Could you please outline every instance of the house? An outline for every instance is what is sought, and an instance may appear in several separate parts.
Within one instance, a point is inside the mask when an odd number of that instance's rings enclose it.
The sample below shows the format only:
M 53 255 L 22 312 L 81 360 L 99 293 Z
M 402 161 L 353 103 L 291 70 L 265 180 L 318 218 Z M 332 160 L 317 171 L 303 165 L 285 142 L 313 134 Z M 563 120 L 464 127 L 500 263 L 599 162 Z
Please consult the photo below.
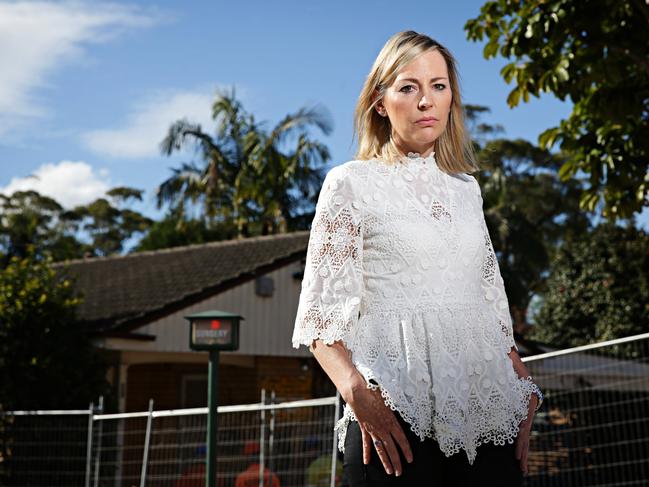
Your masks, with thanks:
M 189 325 L 185 316 L 198 312 L 216 309 L 241 315 L 240 348 L 232 352 L 220 352 L 219 403 L 223 405 L 259 402 L 261 388 L 275 392 L 277 401 L 334 395 L 336 389 L 305 346 L 294 350 L 291 342 L 306 254 L 309 231 L 291 233 L 216 242 L 115 256 L 73 260 L 55 264 L 59 270 L 73 278 L 84 299 L 79 309 L 79 319 L 91 330 L 95 343 L 110 363 L 108 374 L 117 398 L 116 408 L 122 412 L 147 410 L 150 397 L 154 399 L 156 409 L 206 406 L 208 353 L 192 351 L 189 347 Z
M 135 253 L 126 255 L 73 260 L 57 264 L 61 271 L 73 278 L 84 299 L 79 308 L 79 318 L 92 332 L 95 343 L 109 361 L 109 380 L 115 388 L 119 411 L 147 410 L 149 398 L 155 398 L 155 409 L 206 406 L 208 354 L 189 349 L 189 323 L 184 317 L 196 312 L 214 309 L 237 313 L 242 316 L 239 351 L 220 353 L 220 405 L 259 402 L 261 388 L 275 391 L 278 401 L 333 394 L 335 391 L 305 346 L 299 350 L 292 348 L 291 339 L 309 233 L 304 231 L 288 234 L 257 237 Z

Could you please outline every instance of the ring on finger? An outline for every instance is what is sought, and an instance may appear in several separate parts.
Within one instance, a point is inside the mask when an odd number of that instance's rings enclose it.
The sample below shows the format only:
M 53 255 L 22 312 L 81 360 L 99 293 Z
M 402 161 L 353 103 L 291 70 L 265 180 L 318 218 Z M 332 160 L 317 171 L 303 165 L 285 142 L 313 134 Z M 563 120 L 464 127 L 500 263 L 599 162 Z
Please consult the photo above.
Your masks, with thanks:
M 383 440 L 379 439 L 374 439 L 373 442 L 376 448 L 383 445 Z

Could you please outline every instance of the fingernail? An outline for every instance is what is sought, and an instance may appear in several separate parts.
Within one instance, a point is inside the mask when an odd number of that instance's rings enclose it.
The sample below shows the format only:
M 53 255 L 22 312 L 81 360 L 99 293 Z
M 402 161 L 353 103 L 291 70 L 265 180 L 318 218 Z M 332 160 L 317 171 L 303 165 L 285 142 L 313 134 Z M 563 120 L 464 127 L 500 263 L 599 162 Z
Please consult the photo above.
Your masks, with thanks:
M 396 474 L 396 476 L 400 476 L 401 475 L 401 471 L 397 471 Z

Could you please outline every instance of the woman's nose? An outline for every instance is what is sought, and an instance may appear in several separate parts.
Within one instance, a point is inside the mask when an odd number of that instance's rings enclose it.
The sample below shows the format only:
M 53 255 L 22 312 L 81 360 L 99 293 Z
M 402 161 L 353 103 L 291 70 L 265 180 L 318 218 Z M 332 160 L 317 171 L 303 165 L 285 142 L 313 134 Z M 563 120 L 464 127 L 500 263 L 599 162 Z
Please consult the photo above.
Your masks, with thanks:
M 433 102 L 433 98 L 431 94 L 423 94 L 421 98 L 419 103 L 420 107 L 427 107 L 431 106 Z

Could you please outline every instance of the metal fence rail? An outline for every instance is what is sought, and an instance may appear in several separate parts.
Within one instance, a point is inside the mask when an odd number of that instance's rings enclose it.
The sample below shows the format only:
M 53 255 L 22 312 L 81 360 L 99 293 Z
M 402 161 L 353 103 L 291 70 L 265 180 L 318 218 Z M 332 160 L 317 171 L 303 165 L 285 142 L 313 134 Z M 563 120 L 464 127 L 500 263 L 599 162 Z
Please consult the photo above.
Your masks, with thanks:
M 524 358 L 527 367 L 545 394 L 544 404 L 536 414 L 530 442 L 528 486 L 649 486 L 649 337 L 648 333 L 631 337 Z M 5 436 L 11 453 L 3 462 L 10 474 L 5 485 L 14 487 L 31 486 L 141 487 L 148 486 L 191 487 L 204 485 L 204 466 L 207 408 L 155 411 L 152 401 L 148 412 L 101 415 L 92 405 L 87 411 L 30 411 L 6 413 Z M 236 476 L 248 468 L 269 469 L 277 475 L 283 487 L 309 485 L 309 474 L 324 480 L 331 486 L 339 484 L 341 469 L 333 427 L 340 413 L 340 395 L 323 399 L 267 404 L 262 391 L 262 401 L 257 404 L 218 407 L 218 487 L 234 486 Z
M 528 369 L 545 394 L 545 399 L 541 409 L 536 415 L 530 445 L 528 486 L 649 486 L 649 333 L 626 338 L 538 355 L 524 359 Z
M 86 481 L 87 449 L 89 432 L 92 428 L 89 424 L 90 410 L 78 411 L 49 411 L 17 412 L 7 415 L 4 431 L 5 442 L 10 455 L 4 462 L 3 467 L 11 473 L 7 485 L 23 486 L 30 485 L 83 485 Z
M 74 411 L 23 411 L 8 413 L 7 437 L 12 438 L 13 446 L 6 464 L 9 475 L 6 486 L 77 486 L 93 487 L 171 486 L 176 487 L 203 486 L 205 482 L 205 446 L 208 408 L 155 411 L 151 400 L 149 412 L 113 414 L 97 414 L 93 409 Z M 288 402 L 277 404 L 255 404 L 219 407 L 217 487 L 234 486 L 237 475 L 256 464 L 261 472 L 270 469 L 280 480 L 282 486 L 303 486 L 307 484 L 307 473 L 314 460 L 319 459 L 320 477 L 327 477 L 329 485 L 337 485 L 341 479 L 331 476 L 332 470 L 340 471 L 333 427 L 340 410 L 338 397 Z

